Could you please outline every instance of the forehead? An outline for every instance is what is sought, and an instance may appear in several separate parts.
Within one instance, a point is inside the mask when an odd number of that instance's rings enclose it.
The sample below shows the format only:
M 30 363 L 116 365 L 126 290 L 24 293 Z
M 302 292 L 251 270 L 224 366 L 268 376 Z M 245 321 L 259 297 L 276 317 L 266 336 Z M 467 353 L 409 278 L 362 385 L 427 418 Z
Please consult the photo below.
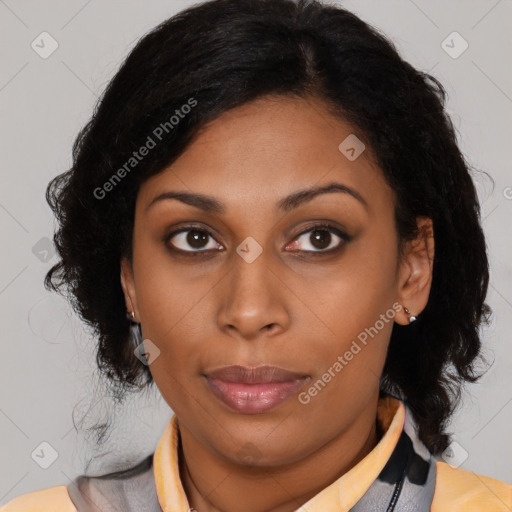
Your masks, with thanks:
M 385 181 L 382 172 L 373 161 L 368 147 L 354 160 L 352 146 L 358 153 L 364 147 L 353 126 L 337 116 L 330 114 L 324 103 L 314 98 L 302 99 L 291 97 L 265 97 L 225 112 L 202 128 L 187 148 L 173 164 L 145 182 L 140 191 L 140 201 L 147 204 L 165 189 L 200 193 L 214 196 L 227 205 L 275 204 L 283 197 L 297 190 L 337 181 L 357 190 L 367 199 L 372 209 L 389 208 L 393 201 L 393 193 Z

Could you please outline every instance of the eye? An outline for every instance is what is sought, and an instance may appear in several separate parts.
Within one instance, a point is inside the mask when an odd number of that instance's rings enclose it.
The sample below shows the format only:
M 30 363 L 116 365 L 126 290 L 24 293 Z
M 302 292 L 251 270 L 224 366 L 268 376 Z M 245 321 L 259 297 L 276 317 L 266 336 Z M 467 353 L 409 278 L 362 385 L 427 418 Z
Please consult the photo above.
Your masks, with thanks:
M 324 254 L 334 252 L 340 249 L 345 244 L 340 241 L 347 242 L 352 238 L 338 228 L 328 224 L 316 224 L 299 235 L 287 248 L 293 251 Z M 218 244 L 208 230 L 194 226 L 187 226 L 171 233 L 164 238 L 164 242 L 169 245 L 171 250 L 184 253 L 203 253 L 214 250 L 221 250 L 222 246 Z
M 207 250 L 220 250 L 221 246 L 216 242 L 214 240 L 212 236 L 207 230 L 192 226 L 189 226 L 173 232 L 165 237 L 165 241 L 169 243 L 172 240 L 173 249 L 185 252 L 204 252 Z M 207 242 L 209 238 L 211 242 Z
M 300 251 L 314 253 L 327 253 L 334 252 L 342 247 L 344 243 L 349 241 L 351 237 L 339 229 L 329 224 L 318 224 L 299 235 L 287 248 Z M 337 241 L 336 239 L 344 242 Z

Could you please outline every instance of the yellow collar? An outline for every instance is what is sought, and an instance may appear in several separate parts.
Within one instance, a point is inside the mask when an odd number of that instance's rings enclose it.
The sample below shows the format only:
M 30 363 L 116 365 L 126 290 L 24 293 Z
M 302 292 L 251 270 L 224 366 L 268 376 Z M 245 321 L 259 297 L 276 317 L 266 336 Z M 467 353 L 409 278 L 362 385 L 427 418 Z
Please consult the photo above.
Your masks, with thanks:
M 384 434 L 380 441 L 368 455 L 350 470 L 334 482 L 321 491 L 299 509 L 309 512 L 348 512 L 364 494 L 378 476 L 393 452 L 404 426 L 405 408 L 402 402 L 391 397 L 386 397 L 379 400 L 377 418 Z M 180 479 L 178 459 L 178 452 L 179 430 L 177 417 L 173 415 L 162 435 L 156 448 L 154 456 L 154 470 L 157 493 L 160 506 L 164 512 L 189 512 L 190 507 Z

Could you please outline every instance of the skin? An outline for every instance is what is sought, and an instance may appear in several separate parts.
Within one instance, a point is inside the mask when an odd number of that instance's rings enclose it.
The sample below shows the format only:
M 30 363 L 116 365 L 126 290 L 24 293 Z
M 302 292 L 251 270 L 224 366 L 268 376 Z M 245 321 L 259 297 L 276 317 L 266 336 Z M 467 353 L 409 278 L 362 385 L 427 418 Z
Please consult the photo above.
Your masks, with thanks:
M 158 388 L 178 418 L 180 431 L 180 473 L 190 506 L 201 512 L 239 512 L 242 502 L 246 511 L 292 512 L 345 473 L 370 452 L 379 440 L 376 418 L 380 379 L 393 324 L 392 320 L 306 405 L 296 397 L 318 379 L 350 346 L 360 332 L 371 326 L 396 302 L 407 307 L 413 315 L 421 312 L 427 303 L 431 285 L 434 244 L 431 220 L 419 217 L 420 237 L 407 245 L 403 259 L 399 261 L 394 220 L 395 196 L 367 149 L 352 162 L 337 147 L 356 128 L 329 113 L 321 100 L 286 97 L 266 97 L 226 112 L 205 126 L 174 164 L 144 182 L 137 198 L 133 239 L 133 266 L 124 258 L 121 263 L 121 279 L 127 308 L 142 325 L 144 339 L 150 339 L 161 352 L 149 367 Z M 229 363 L 250 366 L 277 365 L 312 377 L 297 393 L 275 408 L 261 414 L 244 414 L 231 410 L 211 393 L 201 374 Z M 353 188 L 367 201 L 367 207 L 347 193 L 324 193 L 284 213 L 276 208 L 278 201 L 294 191 L 335 181 Z M 201 192 L 225 204 L 224 214 L 207 212 L 174 199 L 159 201 L 146 210 L 151 201 L 164 191 Z M 318 243 L 311 237 L 311 222 L 320 219 L 347 232 L 353 238 L 347 243 L 334 232 L 322 231 L 325 241 Z M 197 245 L 190 245 L 183 232 L 165 243 L 165 235 L 190 224 L 212 234 Z M 264 250 L 251 264 L 238 255 L 235 249 L 250 235 Z M 401 309 L 393 320 L 400 324 L 408 324 L 408 315 Z M 252 460 L 241 460 L 240 449 L 251 452 Z M 173 245 L 186 251 L 184 256 L 170 251 Z M 339 245 L 338 253 L 321 253 Z M 197 258 L 188 255 L 203 251 Z

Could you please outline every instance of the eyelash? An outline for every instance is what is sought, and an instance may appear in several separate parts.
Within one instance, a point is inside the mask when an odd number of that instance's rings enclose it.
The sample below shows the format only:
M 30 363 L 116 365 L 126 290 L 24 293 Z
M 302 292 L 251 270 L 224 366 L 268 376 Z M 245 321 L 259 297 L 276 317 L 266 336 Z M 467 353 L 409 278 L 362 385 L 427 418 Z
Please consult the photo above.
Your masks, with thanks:
M 352 237 L 338 228 L 328 223 L 314 223 L 295 237 L 292 242 L 293 242 L 306 234 L 316 230 L 321 230 L 336 234 L 343 241 L 337 246 L 328 250 L 308 251 L 298 249 L 290 252 L 300 252 L 305 253 L 309 256 L 314 257 L 335 253 L 339 251 L 344 247 L 346 243 L 350 241 Z M 213 250 L 195 250 L 187 251 L 169 246 L 169 241 L 175 236 L 180 233 L 195 230 L 206 234 L 211 238 L 215 239 L 211 233 L 206 228 L 191 225 L 183 227 L 164 236 L 164 242 L 172 252 L 173 252 L 192 257 L 201 257 Z

